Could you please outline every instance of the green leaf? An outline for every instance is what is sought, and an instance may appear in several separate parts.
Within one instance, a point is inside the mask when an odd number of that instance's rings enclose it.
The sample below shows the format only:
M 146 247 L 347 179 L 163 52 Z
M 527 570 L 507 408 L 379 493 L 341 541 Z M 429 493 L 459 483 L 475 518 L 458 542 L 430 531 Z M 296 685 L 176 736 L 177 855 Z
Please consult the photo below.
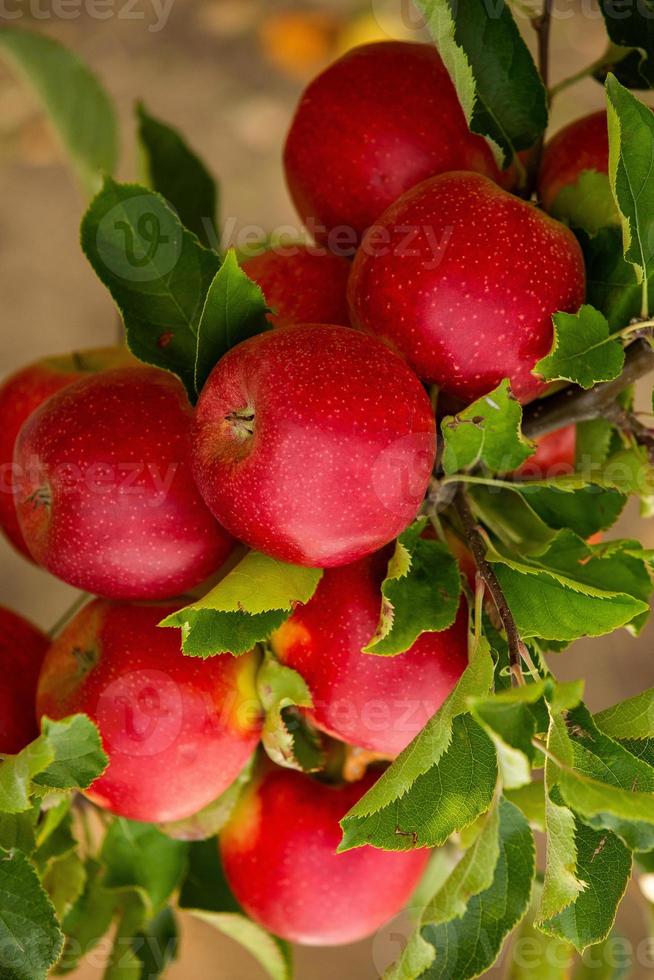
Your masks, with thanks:
M 605 734 L 614 739 L 645 739 L 654 738 L 654 688 L 651 688 L 636 696 L 613 706 L 595 715 L 593 720 L 596 726 Z
M 480 0 L 454 5 L 448 0 L 417 0 L 418 9 L 425 15 L 428 28 L 452 79 L 471 130 L 487 138 L 499 164 L 509 164 L 517 151 L 533 146 L 547 126 L 548 113 L 545 89 L 529 52 L 514 21 L 507 4 L 500 2 L 491 9 Z
M 230 249 L 209 287 L 198 327 L 196 364 L 195 369 L 195 386 L 197 393 L 201 391 L 213 367 L 231 347 L 271 327 L 267 319 L 268 307 L 260 287 L 250 279 L 240 267 L 234 250 Z
M 536 779 L 531 782 L 514 789 L 507 789 L 504 794 L 507 799 L 520 809 L 532 827 L 544 833 L 546 824 L 544 783 Z
M 499 810 L 495 805 L 484 818 L 482 828 L 473 843 L 425 907 L 416 931 L 410 938 L 398 962 L 386 972 L 383 980 L 412 980 L 420 975 L 432 965 L 436 956 L 436 949 L 422 937 L 422 928 L 427 924 L 434 926 L 464 917 L 470 899 L 491 887 L 499 855 Z
M 633 50 L 626 52 L 622 62 L 618 63 L 618 70 L 630 80 L 630 87 L 641 88 L 650 88 L 654 86 L 654 63 L 652 59 L 654 52 L 654 33 L 649 2 L 623 5 L 613 0 L 599 0 L 599 5 L 603 15 L 609 37 L 615 46 Z M 628 63 L 626 67 L 622 67 L 624 60 Z M 616 50 L 616 62 L 620 53 Z
M 576 468 L 583 471 L 591 466 L 604 464 L 609 455 L 614 430 L 610 422 L 600 418 L 579 423 L 576 428 Z
M 191 399 L 195 398 L 195 370 L 198 328 L 206 295 L 220 263 L 218 256 L 202 246 L 194 235 L 184 229 L 177 215 L 160 195 L 136 184 L 120 184 L 107 177 L 102 189 L 92 202 L 82 221 L 81 240 L 83 251 L 100 279 L 109 290 L 123 317 L 130 349 L 140 360 L 175 373 L 183 382 Z
M 529 498 L 510 488 L 480 486 L 471 486 L 469 493 L 476 513 L 491 532 L 506 546 L 523 555 L 539 555 L 546 551 L 558 533 L 546 524 L 529 504 Z
M 139 980 L 154 980 L 164 974 L 168 966 L 177 959 L 179 940 L 178 928 L 175 914 L 170 907 L 165 907 L 147 924 L 146 928 L 135 937 L 132 944 L 132 951 L 141 964 Z
M 0 851 L 0 974 L 4 980 L 44 980 L 51 966 L 56 962 L 63 944 L 63 937 L 58 925 L 53 907 L 37 876 L 36 871 L 24 854 L 17 850 Z
M 437 764 L 446 753 L 452 741 L 454 719 L 468 712 L 468 698 L 487 694 L 493 684 L 494 666 L 488 641 L 483 638 L 473 648 L 470 662 L 452 693 L 424 728 L 349 812 L 343 820 L 347 821 L 367 817 L 400 801 L 419 778 Z
M 0 33 L 0 52 L 32 87 L 47 113 L 65 150 L 70 157 L 85 192 L 90 195 L 98 191 L 103 173 L 113 173 L 118 153 L 118 132 L 114 109 L 109 98 L 96 77 L 78 57 L 50 37 L 5 26 Z
M 577 384 L 586 389 L 593 387 L 596 383 L 615 379 L 622 371 L 624 364 L 624 350 L 619 340 L 610 338 L 609 324 L 603 314 L 589 305 L 583 305 L 576 314 L 560 312 L 553 314 L 554 335 L 552 351 L 536 363 L 532 372 L 547 381 L 566 380 Z
M 464 912 L 444 922 L 422 928 L 422 936 L 435 950 L 434 962 L 423 975 L 425 980 L 466 980 L 482 975 L 496 961 L 505 939 L 523 917 L 529 906 L 535 869 L 534 841 L 529 827 L 521 812 L 504 798 L 499 805 L 498 852 L 492 880 L 488 887 L 468 900 Z
M 366 816 L 356 816 L 352 810 L 340 821 L 344 832 L 339 852 L 369 844 L 387 850 L 407 850 L 417 847 L 439 847 L 454 833 L 471 825 L 491 804 L 497 780 L 497 759 L 492 741 L 470 715 L 462 714 L 453 720 L 451 741 L 445 753 L 426 772 L 419 776 L 402 797 Z
M 540 980 L 569 980 L 574 959 L 574 950 L 572 946 L 559 938 L 543 934 L 534 924 L 534 915 L 540 903 L 541 888 L 536 882 L 532 899 L 532 908 L 519 927 L 511 954 L 506 980 L 532 980 L 536 977 Z
M 101 855 L 105 868 L 103 883 L 106 889 L 125 889 L 138 888 L 149 900 L 153 911 L 159 910 L 178 886 L 185 868 L 187 844 L 174 840 L 163 834 L 154 826 L 118 818 L 111 825 L 104 839 Z
M 162 195 L 175 209 L 183 226 L 196 235 L 199 241 L 208 247 L 212 246 L 212 238 L 216 233 L 218 195 L 215 181 L 203 163 L 174 128 L 149 114 L 142 103 L 136 106 L 138 125 L 138 134 L 142 160 L 148 186 Z
M 157 825 L 162 832 L 176 840 L 189 841 L 198 841 L 205 840 L 216 835 L 228 822 L 239 800 L 241 793 L 251 778 L 254 755 L 235 781 L 214 801 L 197 813 L 183 820 Z
M 447 476 L 483 464 L 492 472 L 504 473 L 517 469 L 534 451 L 534 446 L 521 434 L 522 408 L 512 393 L 509 381 L 505 379 L 496 389 L 474 402 L 457 415 L 444 417 L 441 427 L 445 443 L 442 464 Z
M 84 863 L 75 851 L 71 852 L 52 862 L 45 871 L 42 881 L 43 886 L 50 898 L 58 918 L 62 920 L 83 893 L 86 879 L 86 871 Z
M 17 755 L 7 757 L 0 765 L 0 812 L 15 814 L 28 810 L 30 806 L 30 795 L 35 792 L 42 793 L 45 788 L 70 790 L 87 788 L 104 770 L 108 763 L 97 729 L 86 715 L 76 715 L 58 722 L 42 718 L 42 734 Z
M 102 866 L 91 858 L 85 863 L 86 883 L 82 893 L 64 919 L 63 926 L 66 937 L 63 953 L 57 965 L 56 973 L 65 974 L 76 968 L 81 959 L 97 946 L 110 927 L 118 901 L 116 893 L 104 888 L 102 884 Z
M 316 771 L 324 766 L 324 755 L 319 737 L 312 737 L 298 716 L 289 716 L 285 709 L 299 707 L 309 708 L 313 706 L 313 699 L 305 681 L 298 672 L 280 663 L 270 651 L 266 651 L 263 663 L 257 675 L 257 690 L 265 713 L 262 740 L 266 752 L 273 762 L 281 766 L 307 772 Z
M 15 848 L 29 855 L 33 852 L 36 846 L 35 827 L 39 807 L 37 802 L 30 810 L 17 813 L 0 813 L 0 849 L 9 851 Z
M 556 488 L 534 487 L 526 483 L 516 483 L 514 491 L 522 494 L 528 502 L 530 506 L 549 527 L 555 529 L 570 528 L 582 538 L 587 538 L 599 531 L 604 531 L 612 527 L 622 512 L 627 502 L 627 497 L 612 489 L 604 490 L 596 486 L 590 486 L 571 492 L 564 492 Z
M 428 521 L 420 519 L 408 528 L 397 540 L 395 553 L 389 562 L 386 578 L 382 584 L 382 602 L 380 620 L 376 633 L 364 649 L 366 653 L 392 656 L 408 650 L 423 632 L 444 630 L 451 626 L 456 619 L 461 589 L 461 579 L 457 563 L 445 543 L 421 537 Z
M 654 237 L 652 233 L 652 215 L 654 207 L 654 190 L 651 179 L 651 171 L 654 164 L 654 114 L 617 81 L 614 75 L 609 74 L 606 81 L 609 133 L 609 172 L 614 195 L 621 219 L 625 259 L 634 265 L 639 282 L 646 281 L 654 270 Z M 642 313 L 647 316 L 648 310 L 644 301 Z
M 608 175 L 595 170 L 583 170 L 575 182 L 567 185 L 560 191 L 549 210 L 551 215 L 561 221 L 565 222 L 575 229 L 581 229 L 591 235 L 595 235 L 607 226 L 617 223 L 619 219 Z
M 223 872 L 216 839 L 190 845 L 188 871 L 179 899 L 180 907 L 211 925 L 246 948 L 258 962 L 271 980 L 292 980 L 292 955 L 290 946 L 247 918 L 231 893 Z
M 642 287 L 639 283 L 634 266 L 625 259 L 620 225 L 604 228 L 592 237 L 578 233 L 584 255 L 587 273 L 587 302 L 603 313 L 609 323 L 612 332 L 628 326 L 632 319 L 640 315 Z
M 287 619 L 296 603 L 307 603 L 316 590 L 322 574 L 320 569 L 300 567 L 280 561 L 252 550 L 207 595 L 166 618 L 160 625 L 182 628 L 182 649 L 187 655 L 205 657 L 227 652 L 237 655 L 247 652 L 257 643 L 262 641 Z

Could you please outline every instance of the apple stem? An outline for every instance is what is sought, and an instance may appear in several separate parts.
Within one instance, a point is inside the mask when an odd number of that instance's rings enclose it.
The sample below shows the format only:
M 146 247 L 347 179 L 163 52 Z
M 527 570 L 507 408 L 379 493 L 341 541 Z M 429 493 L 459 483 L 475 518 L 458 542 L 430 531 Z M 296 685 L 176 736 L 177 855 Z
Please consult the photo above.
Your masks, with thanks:
M 54 639 L 58 634 L 76 614 L 80 610 L 90 597 L 86 592 L 80 594 L 66 611 L 62 615 L 51 628 L 48 632 L 48 636 Z
M 521 686 L 525 684 L 522 668 L 522 656 L 521 652 L 523 645 L 514 618 L 495 572 L 486 557 L 486 545 L 481 531 L 475 519 L 463 486 L 459 484 L 454 500 L 454 504 L 459 515 L 469 548 L 474 558 L 480 577 L 492 598 L 506 634 L 509 652 L 510 669 L 514 682 Z

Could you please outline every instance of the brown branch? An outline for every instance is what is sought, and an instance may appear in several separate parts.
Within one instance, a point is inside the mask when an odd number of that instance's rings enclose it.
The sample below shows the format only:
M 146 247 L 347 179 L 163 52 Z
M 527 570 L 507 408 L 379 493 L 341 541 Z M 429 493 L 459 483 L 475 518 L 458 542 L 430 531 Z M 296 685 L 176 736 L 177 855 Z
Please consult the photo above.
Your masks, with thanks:
M 549 54 L 552 18 L 554 0 L 544 0 L 542 12 L 539 16 L 532 18 L 531 22 L 533 27 L 537 34 L 538 42 L 538 61 L 539 69 L 545 88 L 548 89 L 549 83 Z
M 568 425 L 600 418 L 611 418 L 617 398 L 628 387 L 641 378 L 654 371 L 654 350 L 646 340 L 638 339 L 627 348 L 624 369 L 621 375 L 613 381 L 602 383 L 587 391 L 575 385 L 570 385 L 561 391 L 526 408 L 524 413 L 523 432 L 530 439 L 540 437 Z
M 480 576 L 492 598 L 507 636 L 510 664 L 513 677 L 518 684 L 524 684 L 521 650 L 522 642 L 513 616 L 499 581 L 492 566 L 486 558 L 486 545 L 468 502 L 464 487 L 459 483 L 454 500 L 454 504 L 461 520 L 467 543 L 475 561 Z

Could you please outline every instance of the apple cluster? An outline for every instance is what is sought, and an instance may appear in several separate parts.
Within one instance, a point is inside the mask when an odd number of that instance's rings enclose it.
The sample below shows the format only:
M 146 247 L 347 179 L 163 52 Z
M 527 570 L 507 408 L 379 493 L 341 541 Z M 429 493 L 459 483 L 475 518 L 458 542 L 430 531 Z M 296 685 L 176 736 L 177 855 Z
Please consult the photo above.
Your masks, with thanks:
M 110 765 L 88 790 L 90 800 L 118 815 L 155 823 L 183 820 L 210 804 L 235 781 L 254 753 L 261 736 L 262 713 L 257 690 L 258 650 L 202 660 L 181 656 L 179 634 L 157 625 L 251 548 L 282 561 L 326 570 L 313 597 L 273 633 L 268 644 L 279 661 L 301 673 L 314 699 L 306 717 L 321 731 L 378 759 L 393 759 L 407 746 L 452 690 L 467 664 L 468 613 L 464 600 L 450 629 L 422 634 L 407 652 L 391 658 L 362 653 L 380 621 L 381 589 L 395 540 L 419 514 L 436 460 L 436 419 L 427 388 L 436 385 L 445 404 L 466 405 L 509 378 L 515 397 L 525 404 L 546 390 L 531 369 L 551 349 L 553 313 L 576 312 L 586 296 L 584 264 L 578 243 L 567 226 L 519 195 L 515 169 L 500 170 L 486 141 L 470 132 L 449 76 L 433 46 L 386 41 L 354 49 L 313 80 L 299 101 L 283 157 L 290 193 L 316 244 L 268 250 L 244 262 L 245 272 L 260 285 L 271 309 L 269 330 L 235 346 L 215 365 L 194 407 L 176 376 L 136 361 L 126 349 L 93 350 L 41 361 L 8 378 L 0 390 L 0 526 L 16 550 L 58 578 L 93 597 L 52 642 L 9 610 L 0 612 L 0 753 L 15 753 L 37 735 L 37 720 L 86 712 L 99 728 Z M 371 933 L 407 902 L 425 867 L 427 851 L 382 852 L 367 846 L 338 856 L 339 820 L 378 778 L 376 767 L 356 783 L 335 783 L 265 763 L 259 765 L 221 837 L 222 860 L 233 892 L 249 914 L 276 934 L 304 943 L 343 943 Z M 607 172 L 606 119 L 601 115 L 582 120 L 553 140 L 544 155 L 538 190 L 544 207 L 556 211 L 561 192 L 587 170 Z M 531 473 L 574 462 L 575 429 L 548 436 L 528 464 Z M 470 556 L 454 538 L 463 573 L 474 577 Z

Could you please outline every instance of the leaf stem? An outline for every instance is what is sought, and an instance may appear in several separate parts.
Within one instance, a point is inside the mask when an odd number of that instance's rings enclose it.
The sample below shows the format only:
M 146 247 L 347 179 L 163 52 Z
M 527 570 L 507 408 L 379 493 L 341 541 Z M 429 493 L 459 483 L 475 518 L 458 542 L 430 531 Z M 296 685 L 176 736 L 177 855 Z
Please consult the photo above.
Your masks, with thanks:
M 511 671 L 514 681 L 519 685 L 525 684 L 521 663 L 521 650 L 522 642 L 514 618 L 495 572 L 486 557 L 486 546 L 469 504 L 464 488 L 460 485 L 453 501 L 461 521 L 468 545 L 476 563 L 479 574 L 492 598 L 507 636 Z
M 53 640 L 58 634 L 76 614 L 89 599 L 88 593 L 81 593 L 71 605 L 54 624 L 48 632 L 48 636 Z
M 602 56 L 572 75 L 565 78 L 550 88 L 550 100 L 572 85 L 595 73 L 599 69 L 613 65 L 620 58 L 620 53 L 623 49 L 616 45 L 610 44 Z

